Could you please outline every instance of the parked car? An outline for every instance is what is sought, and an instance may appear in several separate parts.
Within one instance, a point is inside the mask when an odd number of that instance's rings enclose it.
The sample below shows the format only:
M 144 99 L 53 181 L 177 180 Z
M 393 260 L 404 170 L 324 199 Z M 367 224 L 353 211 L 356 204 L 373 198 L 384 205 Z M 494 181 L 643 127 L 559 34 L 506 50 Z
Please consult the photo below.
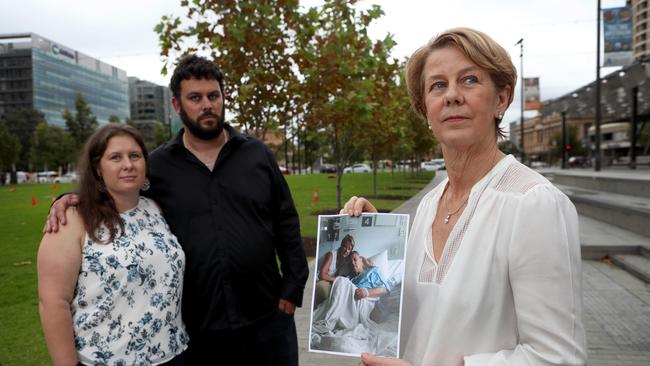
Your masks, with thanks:
M 445 166 L 444 159 L 434 159 L 430 161 L 421 162 L 421 169 L 422 169 L 426 171 L 431 171 L 444 170 Z
M 323 173 L 336 173 L 336 165 L 332 164 L 322 164 L 320 167 L 320 172 Z
M 371 168 L 368 164 L 360 163 L 361 164 L 356 164 L 344 168 L 343 173 L 353 173 L 370 172 Z
M 416 161 L 408 160 L 404 160 L 402 161 L 398 161 L 396 165 L 396 168 L 399 169 L 409 169 L 413 168 L 413 169 L 417 168 L 417 163 Z
M 78 180 L 78 176 L 76 172 L 70 172 L 54 179 L 54 183 L 66 183 L 77 182 Z
M 16 174 L 16 183 L 20 184 L 29 182 L 29 176 L 27 172 L 21 171 L 17 171 Z M 7 172 L 5 175 L 4 180 L 5 184 L 9 184 L 11 180 L 11 172 Z
M 534 169 L 544 168 L 548 167 L 548 164 L 546 162 L 540 161 L 533 161 L 530 163 L 530 167 Z
M 284 166 L 280 165 L 279 164 L 279 169 L 282 174 L 290 175 L 291 174 L 291 170 L 288 168 Z
M 587 158 L 583 156 L 572 156 L 568 158 L 568 163 L 570 167 L 586 167 L 590 164 Z
M 54 179 L 58 178 L 58 172 L 54 171 L 44 171 L 42 172 L 38 172 L 37 175 L 37 182 L 40 183 L 50 183 L 54 182 Z

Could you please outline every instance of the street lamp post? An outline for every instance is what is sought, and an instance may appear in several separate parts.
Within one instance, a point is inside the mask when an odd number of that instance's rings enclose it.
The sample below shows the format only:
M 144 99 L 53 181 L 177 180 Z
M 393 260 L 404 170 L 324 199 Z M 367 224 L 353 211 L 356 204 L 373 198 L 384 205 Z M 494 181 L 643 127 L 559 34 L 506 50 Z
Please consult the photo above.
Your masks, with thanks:
M 520 45 L 520 63 L 521 85 L 520 84 L 521 92 L 521 99 L 520 122 L 520 151 L 521 163 L 525 164 L 524 136 L 524 102 L 525 104 L 524 95 L 524 84 L 523 61 L 523 37 L 515 45 Z
M 566 111 L 562 111 L 561 114 L 562 137 L 561 164 L 561 169 L 566 169 L 567 157 L 567 140 L 566 119 Z
M 638 112 L 638 86 L 633 86 L 631 94 L 631 115 L 630 122 L 631 124 L 630 129 L 631 133 L 630 154 L 630 163 L 629 167 L 632 169 L 636 169 L 636 154 L 637 132 L 637 120 L 636 116 Z
M 601 118 L 601 95 L 600 62 L 600 30 L 601 8 L 601 1 L 599 0 L 597 2 L 597 42 L 596 63 L 597 61 L 596 70 L 595 95 L 595 148 L 594 155 L 595 153 L 594 170 L 599 172 L 601 169 L 601 136 L 600 134 L 601 130 L 600 126 Z

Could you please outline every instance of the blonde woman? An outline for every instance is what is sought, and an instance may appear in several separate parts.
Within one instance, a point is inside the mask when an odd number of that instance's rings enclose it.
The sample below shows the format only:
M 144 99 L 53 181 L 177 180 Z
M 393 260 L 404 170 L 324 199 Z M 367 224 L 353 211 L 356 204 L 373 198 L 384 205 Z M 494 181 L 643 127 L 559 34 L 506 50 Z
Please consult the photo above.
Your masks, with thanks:
M 427 123 L 441 145 L 448 177 L 422 199 L 416 213 L 409 237 L 404 280 L 401 359 L 386 359 L 367 354 L 362 355 L 362 365 L 437 365 L 585 365 L 586 359 L 581 294 L 581 264 L 577 213 L 570 200 L 546 179 L 497 149 L 497 138 L 502 134 L 499 125 L 512 100 L 516 79 L 516 71 L 506 51 L 486 34 L 467 28 L 455 28 L 442 33 L 416 51 L 407 62 L 406 75 L 412 107 Z M 352 197 L 341 212 L 357 216 L 363 211 L 377 212 L 365 198 Z

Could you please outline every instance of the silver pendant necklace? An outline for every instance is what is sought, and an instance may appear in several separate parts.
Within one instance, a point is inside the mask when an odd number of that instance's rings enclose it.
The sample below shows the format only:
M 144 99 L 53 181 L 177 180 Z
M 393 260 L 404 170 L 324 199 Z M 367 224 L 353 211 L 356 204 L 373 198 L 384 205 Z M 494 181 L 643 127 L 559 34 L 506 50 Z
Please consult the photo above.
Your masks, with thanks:
M 448 203 L 448 198 L 449 194 L 446 193 L 445 200 L 445 206 L 446 212 L 447 210 L 446 216 L 444 219 L 444 224 L 448 224 L 450 220 L 451 216 L 452 216 L 459 212 L 462 207 L 468 202 L 469 194 L 468 194 L 466 198 L 463 202 L 457 209 L 452 212 L 449 210 Z

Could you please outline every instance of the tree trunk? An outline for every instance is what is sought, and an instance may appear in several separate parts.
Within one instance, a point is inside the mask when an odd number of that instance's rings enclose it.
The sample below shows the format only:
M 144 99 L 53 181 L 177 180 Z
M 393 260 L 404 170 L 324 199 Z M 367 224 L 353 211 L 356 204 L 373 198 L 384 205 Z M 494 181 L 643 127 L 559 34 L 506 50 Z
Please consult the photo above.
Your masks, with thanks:
M 301 143 L 300 128 L 298 125 L 298 130 L 296 135 L 297 139 L 297 158 L 298 174 L 301 174 L 301 153 L 300 149 Z
M 376 156 L 373 156 L 372 160 L 373 164 L 373 168 L 372 166 L 373 172 L 373 197 L 377 197 L 377 174 L 378 160 Z

